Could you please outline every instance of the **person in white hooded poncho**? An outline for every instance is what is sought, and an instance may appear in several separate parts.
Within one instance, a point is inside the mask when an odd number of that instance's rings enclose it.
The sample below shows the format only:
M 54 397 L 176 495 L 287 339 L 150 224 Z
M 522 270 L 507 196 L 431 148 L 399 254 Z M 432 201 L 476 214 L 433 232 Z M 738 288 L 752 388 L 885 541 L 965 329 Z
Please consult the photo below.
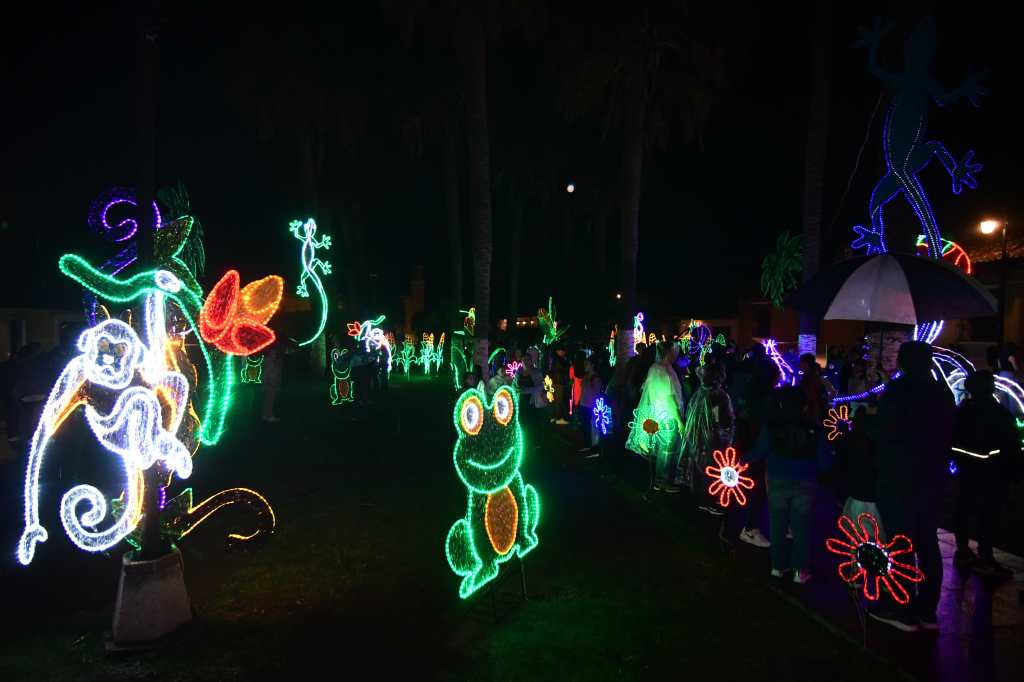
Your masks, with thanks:
M 678 347 L 675 342 L 659 345 L 659 360 L 652 365 L 647 374 L 626 442 L 627 449 L 654 460 L 655 468 L 654 489 L 671 493 L 678 492 L 679 488 L 672 483 L 675 478 L 681 452 L 681 435 L 684 411 L 684 399 L 678 378 L 672 366 L 678 356 Z

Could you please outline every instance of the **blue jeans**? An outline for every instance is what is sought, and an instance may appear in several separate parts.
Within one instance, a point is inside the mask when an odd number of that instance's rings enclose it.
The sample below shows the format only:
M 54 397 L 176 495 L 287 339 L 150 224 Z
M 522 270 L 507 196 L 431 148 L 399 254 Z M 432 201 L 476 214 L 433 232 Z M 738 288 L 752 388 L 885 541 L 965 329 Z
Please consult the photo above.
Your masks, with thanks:
M 769 514 L 771 545 L 770 551 L 772 568 L 779 571 L 790 568 L 804 572 L 809 568 L 809 530 L 812 506 L 816 492 L 816 482 L 800 479 L 767 475 L 766 480 Z M 786 529 L 791 529 L 793 538 L 791 554 L 785 542 Z

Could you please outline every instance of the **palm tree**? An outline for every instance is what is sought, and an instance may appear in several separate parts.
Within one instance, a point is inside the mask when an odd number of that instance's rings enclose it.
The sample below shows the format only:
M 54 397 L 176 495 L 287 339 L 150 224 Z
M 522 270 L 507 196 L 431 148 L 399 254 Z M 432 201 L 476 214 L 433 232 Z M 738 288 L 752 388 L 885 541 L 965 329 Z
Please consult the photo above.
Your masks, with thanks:
M 564 75 L 562 110 L 571 119 L 599 110 L 605 114 L 605 135 L 613 124 L 621 128 L 620 200 L 621 216 L 621 287 L 624 305 L 619 328 L 630 328 L 636 309 L 637 262 L 644 160 L 650 146 L 663 146 L 670 140 L 702 142 L 701 132 L 708 120 L 714 96 L 724 83 L 724 50 L 706 41 L 714 34 L 679 3 L 648 2 L 626 8 L 618 4 L 613 11 L 600 17 L 596 6 L 591 13 L 594 22 L 584 26 L 570 21 L 567 34 L 558 36 L 561 71 Z M 625 334 L 620 335 L 619 355 L 632 354 L 632 345 Z
M 296 208 L 296 215 L 315 217 L 323 233 L 332 233 L 332 212 L 343 207 L 347 188 L 328 186 L 333 165 L 328 163 L 328 155 L 339 147 L 353 151 L 368 119 L 368 87 L 361 83 L 362 75 L 354 65 L 357 61 L 337 51 L 339 42 L 334 25 L 292 22 L 270 26 L 251 24 L 242 35 L 226 66 L 230 92 L 239 110 L 249 117 L 260 139 L 266 141 L 279 137 L 290 140 L 294 150 L 297 169 L 299 204 Z M 361 251 L 357 223 L 347 222 L 339 234 L 348 261 L 342 269 L 348 279 L 349 298 L 354 298 L 362 285 L 360 260 L 351 256 Z M 326 353 L 319 341 L 309 347 L 314 370 L 324 372 Z
M 456 15 L 456 46 L 462 67 L 465 102 L 466 135 L 469 158 L 469 216 L 472 232 L 474 303 L 476 307 L 476 339 L 475 362 L 483 369 L 483 379 L 487 378 L 487 360 L 489 349 L 491 268 L 493 252 L 491 200 L 490 155 L 487 97 L 487 44 L 483 20 L 476 8 L 462 6 Z
M 831 2 L 820 2 L 815 5 L 815 19 L 810 28 L 811 35 L 809 117 L 805 147 L 805 176 L 803 206 L 803 281 L 810 279 L 818 270 L 821 251 L 821 230 L 829 115 L 831 38 Z M 799 313 L 800 352 L 815 352 L 818 327 L 817 319 L 805 313 Z
M 468 213 L 473 255 L 473 304 L 476 309 L 476 345 L 474 361 L 482 367 L 486 378 L 490 328 L 491 268 L 493 255 L 491 193 L 490 137 L 488 119 L 487 59 L 490 45 L 499 33 L 499 29 L 515 23 L 529 23 L 533 16 L 530 5 L 489 0 L 481 3 L 470 0 L 446 0 L 442 2 L 418 1 L 399 5 L 391 0 L 382 0 L 390 13 L 401 13 L 407 32 L 418 25 L 428 41 L 454 46 L 461 70 L 466 145 L 468 153 Z
M 430 94 L 418 99 L 410 112 L 403 116 L 400 124 L 403 135 L 414 159 L 422 158 L 427 144 L 441 144 L 442 150 L 444 205 L 447 216 L 447 245 L 449 252 L 449 278 L 452 300 L 456 308 L 464 304 L 462 278 L 463 251 L 462 246 L 462 193 L 459 182 L 459 161 L 463 154 L 460 131 L 459 116 L 456 106 L 461 95 L 453 86 L 446 87 L 442 84 L 433 84 Z M 426 75 L 438 73 L 436 58 L 430 63 L 433 68 L 417 72 L 417 81 L 422 84 Z

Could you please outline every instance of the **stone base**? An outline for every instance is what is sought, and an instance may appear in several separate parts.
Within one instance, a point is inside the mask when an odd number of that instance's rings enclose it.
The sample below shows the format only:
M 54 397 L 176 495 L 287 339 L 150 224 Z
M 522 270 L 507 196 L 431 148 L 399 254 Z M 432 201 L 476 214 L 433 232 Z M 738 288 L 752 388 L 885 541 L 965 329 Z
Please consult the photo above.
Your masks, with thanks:
M 131 552 L 124 555 L 113 620 L 112 640 L 114 645 L 136 645 L 155 642 L 192 619 L 190 600 L 185 586 L 182 557 L 176 548 L 170 553 L 153 561 L 135 561 L 130 558 Z

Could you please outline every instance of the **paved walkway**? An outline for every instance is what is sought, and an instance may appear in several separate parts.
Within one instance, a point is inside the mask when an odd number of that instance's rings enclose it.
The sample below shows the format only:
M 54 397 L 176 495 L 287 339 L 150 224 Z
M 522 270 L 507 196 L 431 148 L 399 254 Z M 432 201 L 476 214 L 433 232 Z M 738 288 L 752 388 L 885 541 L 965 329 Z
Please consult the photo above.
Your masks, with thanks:
M 996 583 L 982 579 L 968 571 L 960 571 L 951 564 L 956 545 L 952 533 L 940 529 L 939 538 L 944 562 L 943 585 L 939 610 L 940 632 L 903 633 L 864 616 L 862 599 L 855 600 L 837 574 L 838 559 L 824 549 L 825 538 L 840 536 L 835 524 L 839 513 L 835 498 L 822 494 L 815 504 L 812 543 L 812 583 L 802 586 L 769 578 L 768 552 L 736 541 L 742 520 L 735 512 L 728 515 L 722 529 L 723 549 L 738 562 L 748 562 L 753 572 L 763 572 L 766 589 L 773 591 L 829 629 L 886 660 L 903 673 L 918 679 L 942 681 L 1024 679 L 1024 606 L 1019 595 L 1024 587 L 1024 558 L 996 549 L 996 560 L 1014 571 L 1014 579 Z M 704 515 L 698 512 L 685 494 L 671 496 L 653 493 L 645 498 L 684 525 L 707 523 Z M 597 460 L 586 460 L 594 467 L 615 472 L 615 476 L 638 494 L 648 483 L 646 465 L 629 452 L 622 463 L 596 464 Z M 575 435 L 566 433 L 562 439 L 575 451 Z M 768 536 L 766 519 L 763 528 Z

